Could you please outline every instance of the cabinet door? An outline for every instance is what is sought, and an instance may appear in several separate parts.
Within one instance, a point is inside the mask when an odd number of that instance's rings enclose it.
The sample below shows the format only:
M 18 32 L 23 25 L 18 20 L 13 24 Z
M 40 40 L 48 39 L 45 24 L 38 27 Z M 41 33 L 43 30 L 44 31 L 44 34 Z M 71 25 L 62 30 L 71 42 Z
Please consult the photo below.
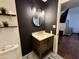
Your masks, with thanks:
M 40 43 L 36 38 L 32 37 L 33 46 L 32 44 L 33 48 L 33 50 L 37 51 L 40 46 Z
M 48 43 L 47 45 L 48 39 L 46 39 L 40 42 L 40 49 L 39 47 L 40 53 L 44 53 L 48 48 Z
M 53 48 L 53 37 L 50 37 L 48 41 L 48 49 Z

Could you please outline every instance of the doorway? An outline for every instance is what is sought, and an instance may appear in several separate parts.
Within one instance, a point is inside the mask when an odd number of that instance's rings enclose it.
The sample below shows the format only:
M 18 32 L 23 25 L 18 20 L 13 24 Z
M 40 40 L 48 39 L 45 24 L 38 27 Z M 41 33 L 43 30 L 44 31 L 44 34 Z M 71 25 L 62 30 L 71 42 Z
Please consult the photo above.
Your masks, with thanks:
M 65 10 L 62 12 L 61 10 L 61 17 L 63 13 L 65 13 L 65 16 L 63 16 L 64 18 L 60 17 L 62 18 L 63 22 L 60 22 L 60 30 L 59 35 L 60 33 L 59 40 L 59 44 L 58 51 L 59 55 L 63 56 L 64 58 L 65 59 L 79 59 L 79 55 L 78 57 L 79 53 L 79 6 L 75 6 L 77 7 L 73 7 Z M 61 21 L 61 19 L 59 20 Z M 67 15 L 66 16 L 66 14 L 67 14 Z M 65 17 L 66 17 L 67 18 L 65 18 Z

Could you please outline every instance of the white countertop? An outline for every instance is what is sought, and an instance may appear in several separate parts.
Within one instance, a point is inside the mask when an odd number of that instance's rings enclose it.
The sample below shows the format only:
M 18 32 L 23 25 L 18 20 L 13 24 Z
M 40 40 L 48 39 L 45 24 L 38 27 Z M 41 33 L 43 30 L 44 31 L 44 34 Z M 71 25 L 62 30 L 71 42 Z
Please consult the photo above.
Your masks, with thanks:
M 32 36 L 38 40 L 41 41 L 49 37 L 54 36 L 54 34 L 48 33 L 44 31 L 40 31 L 32 33 Z

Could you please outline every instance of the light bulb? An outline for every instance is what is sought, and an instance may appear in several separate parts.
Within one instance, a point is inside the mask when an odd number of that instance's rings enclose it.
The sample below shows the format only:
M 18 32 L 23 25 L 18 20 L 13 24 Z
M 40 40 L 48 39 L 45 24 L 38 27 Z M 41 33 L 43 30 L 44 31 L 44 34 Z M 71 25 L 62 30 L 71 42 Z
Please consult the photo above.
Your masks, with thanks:
M 33 11 L 34 12 L 36 12 L 36 8 L 34 6 Z
M 45 11 L 42 11 L 42 15 L 45 15 Z
M 56 28 L 56 25 L 53 25 L 53 28 Z
M 42 0 L 43 2 L 47 2 L 47 0 Z

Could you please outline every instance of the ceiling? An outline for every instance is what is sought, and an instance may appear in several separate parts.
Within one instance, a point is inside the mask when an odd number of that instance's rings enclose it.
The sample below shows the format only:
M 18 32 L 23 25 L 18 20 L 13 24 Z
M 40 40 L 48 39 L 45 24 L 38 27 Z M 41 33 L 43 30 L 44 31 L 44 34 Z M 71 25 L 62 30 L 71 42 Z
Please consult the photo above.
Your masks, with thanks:
M 67 2 L 62 4 L 61 9 L 62 11 L 68 8 L 70 8 L 79 7 L 79 0 L 71 0 Z

